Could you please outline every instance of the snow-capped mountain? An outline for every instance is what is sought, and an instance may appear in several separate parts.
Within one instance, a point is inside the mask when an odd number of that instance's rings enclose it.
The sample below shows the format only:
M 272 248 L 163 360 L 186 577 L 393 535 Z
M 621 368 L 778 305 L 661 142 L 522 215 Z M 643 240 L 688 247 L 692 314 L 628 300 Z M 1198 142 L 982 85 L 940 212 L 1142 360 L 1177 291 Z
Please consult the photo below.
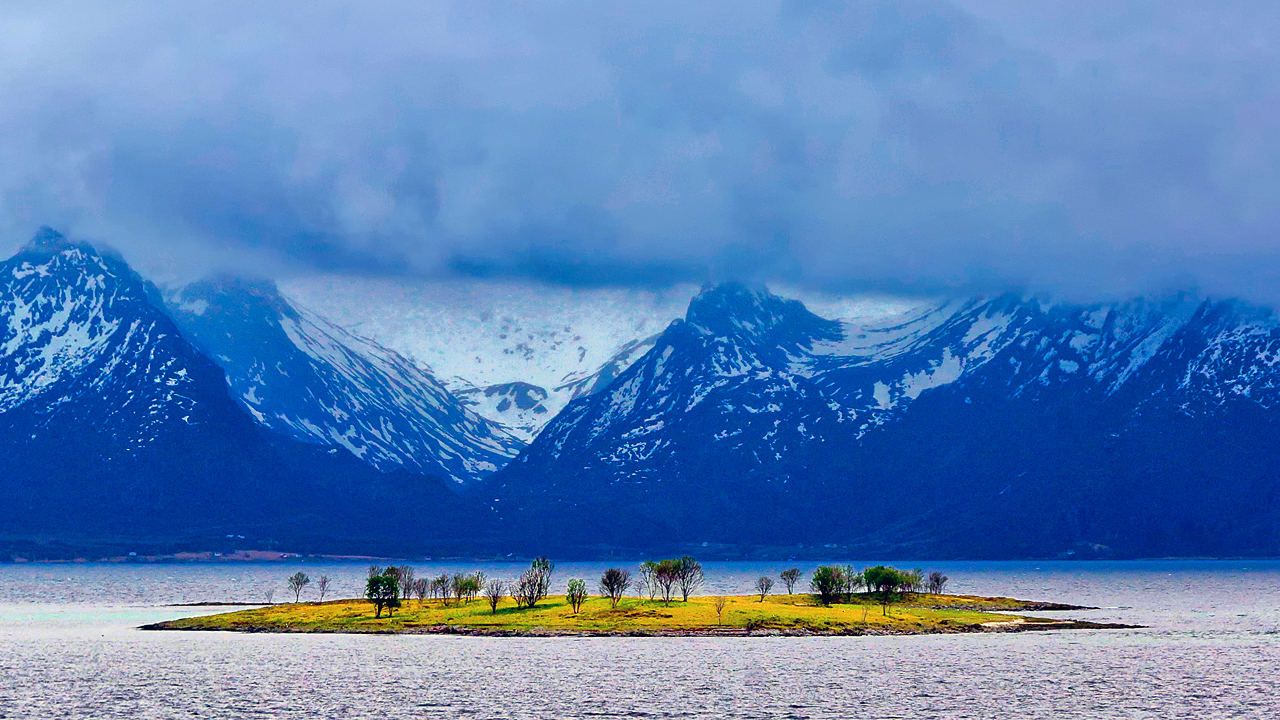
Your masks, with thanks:
M 281 283 L 282 294 L 352 332 L 370 338 L 419 364 L 482 417 L 501 424 L 526 443 L 570 401 L 603 386 L 647 351 L 668 322 L 681 315 L 696 287 L 678 287 L 663 291 L 632 289 L 577 289 L 535 286 L 482 280 L 421 282 L 402 279 L 311 277 Z
M 453 494 L 440 479 L 406 472 L 381 473 L 341 449 L 310 446 L 260 428 L 228 394 L 226 377 L 216 364 L 188 342 L 165 312 L 158 292 L 117 257 L 43 228 L 32 242 L 0 266 L 0 532 L 6 537 L 143 538 L 164 543 L 211 542 L 233 533 L 252 543 L 272 538 L 309 546 L 407 548 L 453 536 L 485 514 Z
M 1279 324 L 1269 312 L 1231 303 L 1199 302 L 1187 297 L 1086 307 L 1007 297 L 921 305 L 890 320 L 855 323 L 827 320 L 766 291 L 731 284 L 704 290 L 647 354 L 596 395 L 575 400 L 491 486 L 499 508 L 534 507 L 540 517 L 611 518 L 605 526 L 578 521 L 560 530 L 616 545 L 633 532 L 653 540 L 770 543 L 809 541 L 894 553 L 1043 554 L 1112 546 L 1125 553 L 1273 552 L 1280 547 L 1276 481 L 1280 468 L 1280 434 L 1275 433 Z M 1215 501 L 1186 502 L 1216 484 Z
M 399 467 L 465 482 L 488 475 L 505 465 L 523 445 L 505 430 L 468 409 L 424 369 L 376 343 L 357 336 L 286 300 L 270 281 L 249 281 L 226 277 L 193 283 L 172 294 L 169 307 L 180 327 L 225 370 L 231 391 L 260 424 L 305 442 L 343 447 L 356 456 L 385 471 Z
M 0 357 L 0 413 L 9 428 L 21 425 L 36 437 L 46 428 L 66 423 L 111 434 L 122 449 L 133 450 L 154 443 L 175 427 L 200 423 L 206 408 L 218 399 L 205 396 L 208 382 L 221 376 L 202 356 L 192 351 L 156 306 L 159 298 L 154 289 L 128 270 L 120 259 L 99 253 L 89 245 L 68 240 L 44 227 L 28 246 L 0 266 L 0 317 L 4 318 Z

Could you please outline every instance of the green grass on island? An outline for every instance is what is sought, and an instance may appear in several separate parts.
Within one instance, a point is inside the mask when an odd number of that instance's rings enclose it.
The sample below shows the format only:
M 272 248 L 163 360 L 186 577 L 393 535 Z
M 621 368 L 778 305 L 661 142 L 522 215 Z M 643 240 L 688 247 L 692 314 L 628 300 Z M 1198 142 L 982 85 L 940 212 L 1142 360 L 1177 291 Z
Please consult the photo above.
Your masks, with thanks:
M 446 604 L 438 600 L 408 600 L 390 616 L 375 617 L 374 604 L 362 599 L 275 605 L 233 612 L 187 618 L 150 625 L 145 629 L 341 633 L 436 633 L 502 635 L 841 635 L 920 634 L 1117 627 L 1088 622 L 1053 620 L 1011 614 L 1021 611 L 1082 608 L 991 597 L 920 594 L 902 596 L 886 610 L 868 595 L 855 595 L 848 601 L 825 606 L 807 595 L 771 595 L 761 602 L 759 596 L 730 596 L 718 617 L 713 597 L 690 597 L 687 602 L 623 598 L 614 609 L 607 598 L 590 597 L 576 614 L 564 596 L 550 596 L 531 608 L 518 608 L 508 599 L 492 613 L 485 599 Z

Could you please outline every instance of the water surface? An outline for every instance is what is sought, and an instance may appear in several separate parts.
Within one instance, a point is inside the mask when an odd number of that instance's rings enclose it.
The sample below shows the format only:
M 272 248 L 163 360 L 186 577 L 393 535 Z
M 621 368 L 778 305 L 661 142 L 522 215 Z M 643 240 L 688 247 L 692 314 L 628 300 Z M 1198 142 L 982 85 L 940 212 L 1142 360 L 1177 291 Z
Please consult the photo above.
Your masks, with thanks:
M 508 718 L 623 717 L 870 718 L 1154 718 L 1277 717 L 1280 710 L 1280 563 L 1263 561 L 1094 563 L 936 563 L 923 566 L 952 576 L 948 590 L 1102 606 L 1098 611 L 1044 614 L 1145 624 L 1149 629 L 950 636 L 818 638 L 489 638 L 142 632 L 137 624 L 209 611 L 162 606 L 171 602 L 291 600 L 283 579 L 299 569 L 315 578 L 328 573 L 339 596 L 355 595 L 364 582 L 363 564 L 159 565 L 0 565 L 0 717 L 136 718 Z M 748 592 L 755 579 L 797 563 L 708 563 L 707 594 Z M 524 566 L 515 564 L 453 565 L 414 563 L 420 575 L 480 568 L 492 577 L 514 577 Z M 562 564 L 556 571 L 557 586 L 573 576 L 596 578 L 605 564 Z

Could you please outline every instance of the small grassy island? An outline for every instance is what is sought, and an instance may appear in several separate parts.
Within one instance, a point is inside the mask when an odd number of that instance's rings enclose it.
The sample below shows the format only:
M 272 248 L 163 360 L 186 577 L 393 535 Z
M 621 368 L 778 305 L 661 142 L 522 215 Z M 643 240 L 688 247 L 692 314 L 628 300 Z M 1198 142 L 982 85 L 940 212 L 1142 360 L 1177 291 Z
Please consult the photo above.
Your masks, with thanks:
M 566 596 L 552 596 L 532 608 L 500 607 L 493 613 L 482 599 L 446 606 L 435 602 L 410 600 L 394 615 L 375 618 L 374 604 L 362 599 L 279 605 L 164 622 L 144 627 L 165 630 L 216 630 L 254 632 L 371 633 L 422 633 L 514 636 L 598 635 L 603 636 L 826 635 L 887 635 L 1098 628 L 1119 626 L 1086 622 L 1024 617 L 1010 612 L 1074 608 L 1002 598 L 946 595 L 931 595 L 904 599 L 887 613 L 872 599 L 855 597 L 852 602 L 821 606 L 810 595 L 779 595 L 760 602 L 758 596 L 729 596 L 719 619 L 713 597 L 690 597 L 687 602 L 675 601 L 666 607 L 663 602 L 628 598 L 612 608 L 607 598 L 589 598 L 575 614 Z
M 631 584 L 627 572 L 610 569 L 601 580 L 601 596 L 587 597 L 583 580 L 570 580 L 567 595 L 546 594 L 551 564 L 540 558 L 525 577 L 508 585 L 478 576 L 456 576 L 450 584 L 443 577 L 429 582 L 439 590 L 428 599 L 425 585 L 399 596 L 387 571 L 402 581 L 411 568 L 370 569 L 368 598 L 284 604 L 157 623 L 142 629 L 301 633 L 402 633 L 513 636 L 587 636 L 896 635 L 1113 628 L 1133 626 L 1021 616 L 1013 613 L 1046 610 L 1084 610 L 1090 608 L 1007 598 L 943 594 L 939 585 L 925 592 L 864 582 L 865 592 L 855 592 L 849 568 L 819 568 L 814 571 L 814 594 L 771 594 L 772 579 L 761 577 L 756 594 L 748 596 L 686 596 L 676 584 L 661 583 L 656 591 L 641 583 Z M 822 588 L 823 572 L 834 570 L 843 586 Z M 639 597 L 623 597 L 620 590 L 640 585 Z M 876 581 L 875 567 L 857 575 Z M 646 574 L 653 576 L 657 563 Z

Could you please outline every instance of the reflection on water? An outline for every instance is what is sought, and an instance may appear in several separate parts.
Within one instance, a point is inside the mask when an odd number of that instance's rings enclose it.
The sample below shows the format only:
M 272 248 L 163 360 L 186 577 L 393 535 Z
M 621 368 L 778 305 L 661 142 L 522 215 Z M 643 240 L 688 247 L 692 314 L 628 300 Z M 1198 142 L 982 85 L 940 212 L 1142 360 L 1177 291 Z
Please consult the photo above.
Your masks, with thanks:
M 399 718 L 446 717 L 731 717 L 776 718 L 863 717 L 1028 717 L 1137 718 L 1276 717 L 1280 702 L 1280 562 L 1227 562 L 1043 563 L 930 563 L 953 578 L 950 590 L 1103 606 L 1097 611 L 1069 615 L 1150 625 L 1148 630 L 890 638 L 485 638 L 140 632 L 138 624 L 207 611 L 158 605 L 199 601 L 262 601 L 268 592 L 285 599 L 284 578 L 298 570 L 332 577 L 337 596 L 355 595 L 363 583 L 365 566 L 352 564 L 172 565 L 0 565 L 0 717 L 140 718 L 249 717 Z M 755 578 L 796 564 L 808 571 L 813 563 L 708 563 L 707 593 L 749 592 Z M 525 567 L 519 564 L 447 565 L 414 563 L 420 575 L 481 568 L 492 577 L 512 577 Z M 605 564 L 561 564 L 555 576 L 559 587 L 570 577 L 596 578 Z

